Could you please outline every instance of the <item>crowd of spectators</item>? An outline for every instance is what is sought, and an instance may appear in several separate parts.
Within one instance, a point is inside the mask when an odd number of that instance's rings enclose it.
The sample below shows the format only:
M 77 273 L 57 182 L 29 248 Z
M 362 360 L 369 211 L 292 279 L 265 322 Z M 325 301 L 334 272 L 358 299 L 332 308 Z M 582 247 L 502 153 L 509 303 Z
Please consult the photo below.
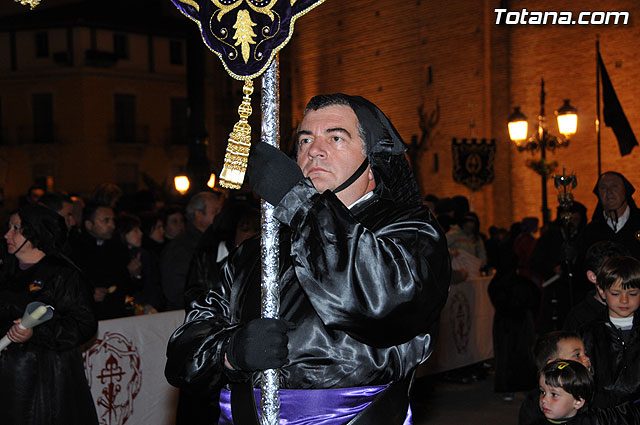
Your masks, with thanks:
M 212 283 L 199 286 L 197 273 L 189 277 L 191 261 L 202 244 L 201 253 L 215 249 L 213 264 L 218 266 L 233 248 L 245 239 L 258 233 L 260 219 L 254 198 L 242 196 L 230 199 L 216 191 L 205 191 L 186 196 L 186 202 L 167 202 L 161 194 L 143 191 L 127 195 L 115 184 L 101 184 L 85 197 L 73 196 L 62 191 L 47 191 L 37 186 L 30 187 L 26 195 L 20 199 L 20 205 L 41 204 L 51 209 L 64 218 L 68 234 L 64 250 L 65 254 L 82 272 L 83 281 L 92 295 L 94 311 L 98 320 L 109 319 L 185 308 L 185 289 L 189 281 L 190 300 L 194 299 Z
M 508 229 L 490 226 L 488 237 L 479 232 L 480 225 L 477 215 L 470 211 L 467 199 L 460 196 L 442 199 L 429 195 L 423 200 L 435 213 L 446 234 L 454 268 L 453 282 L 481 276 L 490 276 L 489 297 L 495 309 L 493 326 L 494 348 L 495 391 L 502 394 L 505 401 L 513 400 L 514 392 L 533 390 L 537 405 L 539 383 L 537 376 L 546 379 L 542 369 L 554 359 L 546 359 L 541 363 L 534 350 L 536 342 L 562 331 L 571 333 L 573 339 L 586 347 L 585 361 L 594 379 L 593 403 L 597 408 L 638 409 L 633 403 L 640 395 L 640 372 L 635 365 L 640 364 L 640 338 L 637 323 L 636 312 L 640 303 L 640 211 L 633 200 L 634 187 L 621 173 L 607 172 L 600 175 L 593 190 L 598 202 L 590 221 L 584 205 L 577 201 L 558 207 L 554 221 L 541 225 L 536 217 L 526 217 Z M 532 423 L 544 417 L 542 405 L 521 411 L 520 423 Z M 580 360 L 566 356 L 556 356 L 555 360 Z M 585 417 L 589 409 L 582 409 L 580 414 Z
M 585 206 L 578 201 L 558 207 L 555 220 L 542 226 L 536 217 L 526 217 L 507 228 L 489 226 L 487 236 L 482 233 L 479 217 L 470 208 L 469 202 L 463 195 L 444 199 L 428 194 L 424 199 L 446 234 L 453 267 L 452 284 L 486 275 L 490 279 L 489 296 L 495 308 L 493 327 L 495 364 L 495 390 L 503 395 L 505 400 L 513 400 L 513 392 L 529 390 L 537 385 L 536 375 L 545 364 L 537 364 L 533 348 L 538 337 L 564 329 L 579 337 L 607 312 L 606 289 L 596 290 L 597 275 L 606 259 L 613 257 L 640 258 L 640 211 L 633 200 L 634 186 L 620 173 L 608 172 L 600 176 L 593 191 L 599 202 L 589 222 Z M 199 192 L 188 197 L 186 203 L 169 203 L 147 191 L 126 197 L 115 184 L 103 184 L 87 197 L 72 196 L 63 192 L 48 192 L 33 186 L 21 200 L 21 205 L 44 205 L 63 217 L 68 240 L 58 251 L 82 272 L 79 281 L 86 285 L 97 320 L 183 309 L 216 284 L 221 265 L 232 250 L 245 240 L 259 233 L 260 225 L 259 211 L 253 198 L 230 199 L 216 191 Z M 634 339 L 625 353 L 640 353 L 640 341 Z M 640 362 L 637 358 L 625 358 L 623 363 Z M 627 328 L 625 338 L 638 333 Z M 635 387 L 629 390 L 633 398 L 638 396 Z M 607 365 L 607 359 L 599 359 L 599 365 Z

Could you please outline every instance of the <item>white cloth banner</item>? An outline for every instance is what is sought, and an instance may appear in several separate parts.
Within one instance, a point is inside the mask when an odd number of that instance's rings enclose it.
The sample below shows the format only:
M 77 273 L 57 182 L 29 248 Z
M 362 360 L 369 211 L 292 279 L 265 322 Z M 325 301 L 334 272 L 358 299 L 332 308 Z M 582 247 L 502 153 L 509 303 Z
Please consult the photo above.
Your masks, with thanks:
M 95 342 L 84 352 L 85 370 L 91 389 L 100 425 L 170 425 L 175 423 L 175 413 L 177 402 L 178 390 L 168 384 L 164 376 L 167 343 L 173 331 L 183 323 L 185 314 L 184 310 L 100 321 Z
M 446 304 L 441 314 L 439 332 L 434 352 L 427 362 L 418 368 L 417 376 L 421 376 L 451 370 L 483 361 L 493 357 L 493 342 L 492 333 L 494 310 L 488 295 L 488 286 L 492 277 L 478 277 L 452 285 Z

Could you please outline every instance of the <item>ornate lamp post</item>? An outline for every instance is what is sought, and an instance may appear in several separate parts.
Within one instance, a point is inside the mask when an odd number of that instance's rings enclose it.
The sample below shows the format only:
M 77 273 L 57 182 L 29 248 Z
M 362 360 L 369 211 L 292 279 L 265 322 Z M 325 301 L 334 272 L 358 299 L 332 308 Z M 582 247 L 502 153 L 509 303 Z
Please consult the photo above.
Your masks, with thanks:
M 508 127 L 510 139 L 515 143 L 519 152 L 527 151 L 533 154 L 539 150 L 542 158 L 537 162 L 532 162 L 529 166 L 542 177 L 542 211 L 543 223 L 547 224 L 549 220 L 549 214 L 546 182 L 555 164 L 546 162 L 546 149 L 553 151 L 558 147 L 566 147 L 569 143 L 569 138 L 577 131 L 577 109 L 571 106 L 567 98 L 561 108 L 556 111 L 558 126 L 561 136 L 554 136 L 547 131 L 545 120 L 545 100 L 544 79 L 541 79 L 540 112 L 538 119 L 537 131 L 527 138 L 528 130 L 527 117 L 521 112 L 519 107 L 515 107 L 513 112 L 509 118 Z

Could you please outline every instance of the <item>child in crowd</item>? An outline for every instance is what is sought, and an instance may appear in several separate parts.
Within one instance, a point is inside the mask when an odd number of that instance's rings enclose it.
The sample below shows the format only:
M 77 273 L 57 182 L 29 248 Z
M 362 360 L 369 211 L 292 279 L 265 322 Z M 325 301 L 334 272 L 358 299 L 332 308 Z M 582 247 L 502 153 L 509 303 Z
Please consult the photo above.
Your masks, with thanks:
M 594 285 L 593 290 L 587 293 L 584 299 L 572 308 L 565 319 L 564 325 L 564 329 L 577 332 L 581 327 L 598 318 L 605 312 L 607 308 L 606 304 L 596 289 L 596 274 L 602 263 L 608 258 L 610 258 L 630 255 L 629 250 L 624 246 L 613 241 L 601 241 L 595 243 L 588 248 L 585 258 L 586 279 Z
M 539 373 L 539 406 L 546 419 L 533 422 L 538 425 L 558 424 L 585 425 L 631 425 L 640 423 L 640 413 L 636 405 L 628 403 L 613 408 L 599 409 L 589 407 L 589 401 L 593 397 L 594 385 L 592 376 L 588 369 L 581 363 L 570 360 L 557 360 L 547 364 Z
M 586 367 L 580 363 L 569 360 L 559 360 L 548 363 L 539 373 L 539 406 L 547 421 L 539 421 L 538 423 L 546 423 L 561 424 L 570 422 L 586 404 L 593 392 L 593 379 Z
M 557 360 L 571 360 L 579 362 L 587 369 L 591 369 L 591 362 L 585 351 L 584 345 L 581 339 L 576 333 L 563 330 L 559 330 L 550 332 L 538 338 L 534 350 L 534 354 L 536 365 L 538 371 L 542 370 L 547 364 Z M 536 389 L 528 393 L 520 408 L 519 417 L 519 425 L 532 425 L 544 418 L 538 406 L 539 391 L 537 387 Z
M 607 259 L 601 266 L 597 274 L 597 287 L 599 294 L 607 303 L 607 311 L 600 317 L 585 326 L 581 331 L 586 348 L 591 357 L 596 385 L 596 392 L 593 405 L 597 407 L 615 406 L 626 401 L 634 401 L 640 398 L 640 325 L 637 311 L 640 306 L 640 262 L 632 257 L 616 257 Z

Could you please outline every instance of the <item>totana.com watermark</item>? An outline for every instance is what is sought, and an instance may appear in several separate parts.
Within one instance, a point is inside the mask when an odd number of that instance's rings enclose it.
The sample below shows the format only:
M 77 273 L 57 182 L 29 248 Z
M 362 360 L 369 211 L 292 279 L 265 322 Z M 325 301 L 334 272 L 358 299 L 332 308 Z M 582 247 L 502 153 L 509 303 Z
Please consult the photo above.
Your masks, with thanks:
M 493 9 L 496 14 L 496 24 L 520 25 L 544 25 L 548 24 L 555 25 L 599 25 L 618 24 L 627 25 L 629 20 L 629 11 L 587 11 L 579 12 L 576 18 L 571 11 L 528 11 L 525 7 L 520 11 L 509 11 L 506 9 Z

